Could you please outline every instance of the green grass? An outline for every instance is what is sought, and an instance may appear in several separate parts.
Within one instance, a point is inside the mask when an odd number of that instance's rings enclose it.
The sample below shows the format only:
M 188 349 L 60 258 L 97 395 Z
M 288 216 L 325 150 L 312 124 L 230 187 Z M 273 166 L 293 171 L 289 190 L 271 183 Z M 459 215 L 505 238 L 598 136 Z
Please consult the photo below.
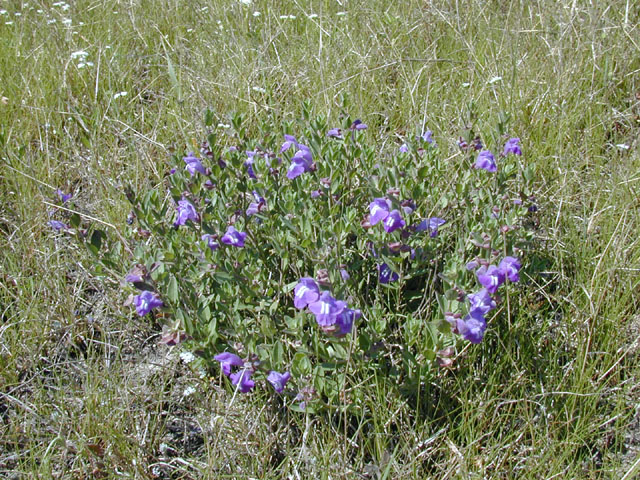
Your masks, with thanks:
M 640 246 L 638 240 L 640 103 L 640 11 L 633 1 L 403 2 L 364 1 L 256 2 L 249 6 L 233 1 L 75 1 L 67 11 L 51 2 L 0 2 L 0 86 L 0 232 L 0 473 L 10 478 L 622 478 L 640 453 L 637 421 Z M 73 192 L 84 213 L 122 229 L 128 210 L 122 187 L 130 182 L 139 190 L 162 180 L 170 153 L 188 148 L 203 137 L 202 114 L 208 106 L 224 124 L 230 112 L 244 112 L 255 132 L 263 121 L 300 119 L 303 99 L 335 121 L 342 112 L 342 97 L 349 98 L 349 113 L 369 123 L 368 138 L 382 149 L 396 148 L 382 140 L 424 126 L 433 130 L 441 148 L 455 150 L 455 140 L 466 124 L 489 140 L 496 120 L 509 113 L 508 131 L 522 138 L 526 159 L 535 164 L 539 181 L 538 244 L 510 322 L 495 321 L 485 342 L 460 352 L 452 369 L 442 370 L 422 388 L 420 398 L 399 397 L 377 385 L 375 377 L 365 386 L 367 410 L 360 418 L 297 417 L 259 395 L 232 399 L 218 378 L 202 379 L 157 345 L 157 326 L 131 317 L 113 280 L 92 277 L 89 259 L 68 239 L 52 232 L 46 223 L 55 188 Z M 82 50 L 93 65 L 80 68 L 70 54 Z M 183 397 L 185 387 L 194 385 L 196 393 Z

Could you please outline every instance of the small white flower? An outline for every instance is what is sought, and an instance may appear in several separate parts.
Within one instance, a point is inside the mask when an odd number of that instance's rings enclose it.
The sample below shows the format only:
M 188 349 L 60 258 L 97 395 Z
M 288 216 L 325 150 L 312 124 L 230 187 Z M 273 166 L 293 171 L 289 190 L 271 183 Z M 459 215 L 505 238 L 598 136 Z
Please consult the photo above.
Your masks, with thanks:
M 244 5 L 250 5 L 252 4 L 252 0 L 239 0 L 239 4 L 240 3 Z
M 306 16 L 310 19 L 313 19 L 318 18 L 318 14 L 313 13 Z
M 500 76 L 494 76 L 487 82 L 490 86 L 491 85 L 498 82 L 502 80 L 502 77 Z
M 297 18 L 296 17 L 295 15 L 282 15 L 281 14 L 280 19 L 289 19 L 293 20 Z
M 624 144 L 616 144 L 616 147 L 622 150 L 628 150 L 630 149 L 630 145 Z
M 13 25 L 14 22 L 12 21 L 9 21 L 5 22 L 5 25 Z
M 89 56 L 88 52 L 81 50 L 70 53 L 71 59 L 76 59 L 81 58 L 79 59 L 84 59 Z
M 63 17 L 62 22 L 65 26 L 70 26 L 72 24 L 72 20 L 68 18 L 64 18 Z
M 116 92 L 113 97 L 114 100 L 128 95 L 128 92 L 126 91 L 122 91 L 117 93 Z
M 345 11 L 340 11 L 342 12 L 337 12 L 336 15 L 339 16 L 343 16 L 347 15 L 347 12 Z
M 252 90 L 261 93 L 266 93 L 266 89 L 265 89 L 261 87 L 256 86 L 252 87 Z
M 180 353 L 180 357 L 183 362 L 187 364 L 190 363 L 195 360 L 196 356 L 192 353 L 187 351 L 184 351 Z
M 218 123 L 217 126 L 218 128 L 227 129 L 231 128 L 231 125 L 222 123 Z
M 183 393 L 183 397 L 186 397 L 191 395 L 196 392 L 196 388 L 192 386 L 188 386 L 184 391 Z
M 261 14 L 262 13 L 258 11 L 254 11 L 253 14 L 254 17 L 259 17 Z
M 47 24 L 51 24 L 56 23 L 56 19 L 49 19 L 47 22 Z
M 17 17 L 22 16 L 22 13 L 18 12 L 17 12 L 13 14 Z
M 3 9 L 1 10 L 0 11 L 0 15 L 7 15 L 8 13 L 8 11 L 4 9 Z

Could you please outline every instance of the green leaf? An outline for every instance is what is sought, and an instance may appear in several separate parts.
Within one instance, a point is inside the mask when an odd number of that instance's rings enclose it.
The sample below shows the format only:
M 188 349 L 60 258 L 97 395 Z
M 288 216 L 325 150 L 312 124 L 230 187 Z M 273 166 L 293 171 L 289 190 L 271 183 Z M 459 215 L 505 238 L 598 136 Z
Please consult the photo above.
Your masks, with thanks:
M 174 275 L 169 275 L 169 279 L 167 287 L 167 298 L 173 303 L 177 303 L 179 297 L 179 293 L 178 284 L 176 279 Z

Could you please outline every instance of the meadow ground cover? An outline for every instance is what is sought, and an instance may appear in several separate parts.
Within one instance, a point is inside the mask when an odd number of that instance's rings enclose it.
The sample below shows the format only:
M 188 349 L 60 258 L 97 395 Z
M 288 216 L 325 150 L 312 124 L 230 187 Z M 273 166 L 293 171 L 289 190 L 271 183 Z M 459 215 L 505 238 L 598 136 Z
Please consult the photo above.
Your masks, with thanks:
M 640 111 L 638 6 L 623 0 L 606 2 L 336 2 L 165 1 L 161 2 L 0 2 L 0 138 L 1 174 L 0 472 L 9 478 L 632 478 L 638 470 L 638 189 Z

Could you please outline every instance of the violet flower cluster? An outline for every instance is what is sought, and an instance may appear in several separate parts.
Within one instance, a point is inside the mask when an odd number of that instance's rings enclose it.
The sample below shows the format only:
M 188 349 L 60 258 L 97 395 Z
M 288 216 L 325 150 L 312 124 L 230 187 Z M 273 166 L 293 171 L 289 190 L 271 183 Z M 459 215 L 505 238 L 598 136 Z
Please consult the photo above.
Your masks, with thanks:
M 360 318 L 362 314 L 359 309 L 354 310 L 348 307 L 346 302 L 340 300 L 336 300 L 328 291 L 320 291 L 319 287 L 315 280 L 309 277 L 303 277 L 299 281 L 294 290 L 294 304 L 296 308 L 301 309 L 308 308 L 315 315 L 318 325 L 326 332 L 338 336 L 342 336 L 351 332 L 354 321 Z
M 252 378 L 256 370 L 256 363 L 249 362 L 245 363 L 240 357 L 232 353 L 224 352 L 213 357 L 220 363 L 222 372 L 225 376 L 229 377 L 233 385 L 242 393 L 247 393 L 255 387 L 255 382 Z M 282 393 L 291 376 L 289 372 L 280 373 L 276 371 L 270 371 L 267 377 L 267 381 L 271 384 L 277 393 Z M 237 370 L 233 372 L 235 366 Z
M 461 336 L 472 343 L 481 343 L 486 329 L 486 321 L 485 316 L 496 307 L 496 303 L 492 296 L 505 281 L 519 282 L 519 271 L 521 267 L 521 261 L 514 257 L 508 256 L 503 258 L 499 265 L 483 265 L 478 268 L 478 262 L 470 262 L 467 266 L 468 270 L 477 268 L 475 273 L 479 283 L 484 287 L 477 292 L 466 296 L 470 306 L 468 313 L 464 318 L 456 319 L 454 327 Z

